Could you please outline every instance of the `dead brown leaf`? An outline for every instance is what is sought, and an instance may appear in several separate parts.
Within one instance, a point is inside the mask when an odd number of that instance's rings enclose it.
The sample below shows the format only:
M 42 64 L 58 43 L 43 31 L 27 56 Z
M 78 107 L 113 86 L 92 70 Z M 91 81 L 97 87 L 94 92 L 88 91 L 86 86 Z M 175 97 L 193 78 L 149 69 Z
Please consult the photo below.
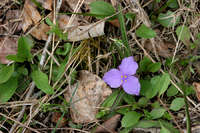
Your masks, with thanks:
M 94 23 L 87 25 L 83 26 L 79 26 L 70 30 L 69 29 L 68 36 L 69 41 L 78 41 L 86 39 L 93 37 L 96 37 L 104 35 L 104 29 L 105 23 L 104 21 L 98 24 Z
M 16 54 L 17 52 L 17 40 L 18 40 L 17 38 L 13 38 L 9 37 L 9 38 L 7 37 L 3 37 L 5 38 L 0 39 L 0 63 L 4 64 L 8 64 L 10 61 L 6 59 L 6 56 L 10 54 Z
M 200 83 L 194 82 L 193 85 L 195 89 L 196 92 L 196 96 L 199 101 L 200 101 Z
M 70 97 L 72 100 L 70 111 L 71 115 L 73 121 L 77 123 L 86 123 L 96 121 L 96 117 L 95 116 L 98 110 L 98 108 L 100 105 L 105 99 L 108 96 L 112 93 L 111 89 L 109 88 L 101 78 L 96 75 L 89 72 L 90 71 L 83 70 L 78 73 L 80 73 L 80 77 L 77 83 L 70 87 L 68 87 L 68 91 L 65 93 L 65 97 L 67 101 L 70 101 Z M 73 94 L 75 90 L 75 94 L 73 96 Z
M 50 28 L 47 24 L 43 23 L 42 23 L 35 28 L 33 30 L 31 33 L 31 35 L 35 37 L 36 39 L 41 40 L 47 40 L 48 36 L 47 32 L 51 29 Z
M 48 10 L 52 10 L 52 6 L 53 2 L 52 0 L 37 0 L 37 2 L 41 3 L 42 7 L 43 7 Z
M 118 133 L 114 130 L 116 130 L 118 123 L 120 119 L 121 115 L 117 114 L 118 115 L 115 115 L 109 119 L 107 120 L 101 125 L 97 127 L 94 133 L 105 133 L 107 132 Z
M 36 10 L 36 5 L 29 0 L 26 0 L 24 6 L 23 19 L 22 24 L 23 22 L 22 28 L 24 32 L 33 24 L 35 24 L 41 20 L 41 16 L 37 9 Z
M 166 58 L 169 57 L 173 56 L 173 52 L 170 50 L 175 48 L 175 44 L 174 46 L 173 44 L 169 42 L 165 42 L 157 39 L 156 42 L 156 47 L 155 45 L 158 55 L 159 55 Z M 152 52 L 153 51 L 153 47 L 150 41 L 151 40 L 145 40 L 144 45 L 144 46 L 147 50 Z
M 58 126 L 58 127 L 62 127 L 66 125 L 67 123 L 67 119 L 64 117 L 61 119 L 62 114 L 59 112 L 53 112 L 53 116 L 52 114 L 51 120 L 52 122 L 58 124 L 56 123 L 60 122 Z

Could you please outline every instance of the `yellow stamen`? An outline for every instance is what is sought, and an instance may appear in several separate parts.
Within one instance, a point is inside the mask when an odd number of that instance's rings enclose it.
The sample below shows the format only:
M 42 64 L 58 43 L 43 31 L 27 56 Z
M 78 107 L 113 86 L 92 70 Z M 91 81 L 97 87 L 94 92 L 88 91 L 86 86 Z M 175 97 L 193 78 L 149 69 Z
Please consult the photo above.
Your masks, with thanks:
M 126 74 L 124 77 L 125 78 L 127 78 Z
M 124 81 L 127 82 L 127 80 Z
M 121 75 L 121 78 L 123 78 L 123 75 Z

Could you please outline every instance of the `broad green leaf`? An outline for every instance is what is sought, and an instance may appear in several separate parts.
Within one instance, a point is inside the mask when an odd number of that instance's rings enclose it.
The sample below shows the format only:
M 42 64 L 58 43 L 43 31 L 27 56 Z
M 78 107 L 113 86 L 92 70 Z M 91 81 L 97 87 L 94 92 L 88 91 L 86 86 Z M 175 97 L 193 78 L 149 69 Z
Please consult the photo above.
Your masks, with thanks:
M 14 64 L 13 64 L 9 66 L 3 66 L 0 70 L 0 84 L 4 83 L 10 79 L 8 78 L 10 78 L 14 71 Z
M 178 93 L 178 89 L 174 86 L 172 84 L 172 87 L 171 85 L 167 91 L 167 96 L 169 97 L 174 96 Z
M 32 48 L 34 44 L 33 44 L 32 40 L 31 40 L 27 37 L 23 36 L 19 38 L 18 43 L 18 51 L 17 55 L 18 57 L 28 59 L 28 61 L 32 58 L 31 49 Z
M 149 99 L 145 97 L 141 97 L 138 102 L 138 105 L 141 107 L 146 107 L 148 103 Z
M 143 24 L 136 30 L 136 35 L 139 37 L 148 39 L 151 38 L 155 37 L 156 36 L 156 32 L 150 28 Z
M 6 102 L 12 97 L 15 92 L 16 88 L 17 90 L 18 81 L 17 83 L 17 78 L 15 77 L 11 77 L 8 81 L 2 84 L 0 84 L 0 102 Z
M 151 83 L 148 90 L 145 92 L 145 96 L 150 99 L 151 98 L 152 98 L 157 95 L 157 94 L 160 89 L 159 82 L 160 84 L 160 78 L 162 77 L 158 76 L 153 76 L 155 77 L 151 78 L 150 84 Z
M 124 107 L 119 109 L 115 112 L 125 115 L 126 113 L 131 111 L 131 107 Z
M 147 128 L 156 127 L 160 127 L 159 124 L 159 122 L 158 121 L 148 120 L 142 120 L 140 121 L 136 124 L 137 129 L 138 128 Z
M 160 13 L 157 20 L 162 26 L 167 27 L 172 27 L 176 25 L 180 22 L 180 16 L 175 16 L 173 12 L 169 11 L 168 12 L 164 14 L 162 13 Z
M 123 116 L 121 123 L 122 123 L 122 127 L 130 127 L 138 123 L 139 120 L 141 116 L 142 115 L 134 111 L 131 111 L 129 112 Z
M 159 90 L 159 96 L 165 92 L 170 84 L 170 75 L 167 73 L 165 73 L 161 76 L 160 81 L 158 84 L 157 82 L 158 86 L 157 86 Z
M 150 59 L 149 58 L 145 56 L 140 62 L 139 64 L 139 68 L 138 71 L 141 72 L 147 72 L 148 69 L 147 69 L 150 64 L 152 63 Z
M 184 98 L 177 98 L 173 100 L 170 106 L 170 109 L 174 111 L 178 111 L 179 110 L 185 105 Z
M 31 40 L 27 37 L 25 36 L 23 36 L 19 38 L 18 43 L 18 50 L 16 55 L 9 55 L 8 54 L 7 59 L 12 60 L 18 62 L 30 61 L 32 58 L 33 57 L 31 53 L 31 48 L 32 48 L 34 44 L 33 44 L 32 40 Z
M 190 46 L 190 31 L 188 27 L 186 26 L 179 26 L 176 30 L 176 35 L 178 36 L 178 40 L 179 38 L 184 44 L 188 46 L 189 44 Z
M 161 67 L 161 63 L 159 62 L 155 62 L 157 63 L 151 63 L 150 66 L 149 64 L 147 68 L 149 72 L 155 73 L 155 72 L 159 71 Z
M 37 87 L 38 88 L 40 89 L 47 94 L 53 94 L 54 92 L 53 88 L 49 85 L 48 80 L 48 76 L 44 73 L 39 70 L 34 71 L 31 75 L 31 76 Z
M 174 8 L 178 8 L 179 6 L 177 0 L 168 0 L 166 4 L 169 6 L 167 7 Z
M 161 128 L 160 133 L 171 133 L 169 129 L 168 129 L 161 123 L 160 122 Z
M 125 93 L 123 97 L 123 100 L 130 105 L 134 103 L 135 103 L 135 99 L 133 95 L 128 95 L 130 94 Z
M 175 129 L 173 125 L 171 123 L 161 120 L 162 121 L 158 121 L 160 122 L 161 130 L 160 132 L 165 133 L 180 133 L 179 130 Z M 162 131 L 162 129 L 163 129 L 163 130 Z
M 108 16 L 110 16 L 114 14 L 115 14 L 115 10 L 112 6 L 112 5 L 106 2 L 102 1 L 95 1 L 91 3 L 90 6 L 91 10 L 90 11 L 91 14 L 95 14 L 97 15 L 96 17 L 100 19 L 102 19 Z
M 117 97 L 118 93 L 119 95 L 119 90 L 114 91 L 106 100 L 105 99 L 101 106 L 104 107 L 111 107 Z
M 141 78 L 140 83 L 141 86 L 140 95 L 145 96 L 148 98 L 148 94 L 146 94 L 150 91 L 148 90 L 151 89 L 151 81 L 150 83 L 149 79 L 142 80 Z
M 160 118 L 164 115 L 165 111 L 165 109 L 163 108 L 155 108 L 157 109 L 153 109 L 150 113 L 152 117 L 152 119 L 156 119 Z

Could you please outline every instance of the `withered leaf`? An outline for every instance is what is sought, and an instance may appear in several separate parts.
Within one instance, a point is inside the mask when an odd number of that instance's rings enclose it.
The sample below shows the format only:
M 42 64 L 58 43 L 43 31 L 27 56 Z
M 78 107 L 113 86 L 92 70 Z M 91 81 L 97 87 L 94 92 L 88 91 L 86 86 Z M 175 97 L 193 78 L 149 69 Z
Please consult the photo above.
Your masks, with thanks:
M 95 131 L 95 133 L 105 133 L 109 131 L 113 133 L 117 131 L 115 131 L 116 129 L 121 116 L 118 114 L 116 115 L 115 115 L 109 119 L 105 121 L 102 125 L 97 127 Z
M 17 42 L 18 38 L 4 37 L 5 38 L 1 38 L 0 41 L 0 63 L 4 64 L 8 64 L 10 61 L 6 59 L 6 56 L 10 54 L 16 54 L 17 52 Z
M 65 93 L 65 97 L 68 102 L 69 102 L 71 98 L 71 102 L 72 101 L 70 110 L 71 116 L 73 121 L 77 123 L 86 123 L 96 121 L 96 120 L 95 116 L 98 111 L 98 108 L 100 105 L 104 100 L 104 99 L 112 93 L 111 89 L 109 88 L 101 78 L 96 75 L 89 72 L 90 71 L 83 70 L 79 72 L 80 76 L 78 82 L 71 87 L 68 87 L 68 91 Z M 74 91 L 76 93 L 73 95 Z
M 52 6 L 53 2 L 52 0 L 37 0 L 37 2 L 41 3 L 42 7 L 43 7 L 48 10 L 52 10 Z
M 199 101 L 200 101 L 200 83 L 194 82 L 193 85 L 196 92 L 196 96 Z
M 36 5 L 32 2 L 30 0 L 26 0 L 24 6 L 23 19 L 22 23 L 23 22 L 22 28 L 24 32 L 33 24 L 35 24 L 41 20 L 41 16 L 37 9 L 36 10 Z

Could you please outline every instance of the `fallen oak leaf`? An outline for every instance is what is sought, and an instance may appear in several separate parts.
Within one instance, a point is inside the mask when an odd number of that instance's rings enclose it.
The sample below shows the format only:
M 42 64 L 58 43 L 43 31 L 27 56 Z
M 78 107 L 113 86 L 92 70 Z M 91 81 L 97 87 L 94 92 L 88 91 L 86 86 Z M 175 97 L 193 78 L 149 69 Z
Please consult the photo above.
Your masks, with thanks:
M 83 70 L 79 72 L 79 75 L 80 77 L 77 83 L 67 89 L 68 90 L 64 95 L 66 100 L 69 102 L 71 101 L 70 107 L 71 105 L 70 112 L 72 120 L 76 123 L 87 123 L 97 121 L 96 117 L 97 111 L 98 113 L 98 108 L 100 105 L 105 99 L 108 96 L 112 93 L 111 89 L 109 88 L 101 78 L 96 75 L 89 72 L 90 71 Z

